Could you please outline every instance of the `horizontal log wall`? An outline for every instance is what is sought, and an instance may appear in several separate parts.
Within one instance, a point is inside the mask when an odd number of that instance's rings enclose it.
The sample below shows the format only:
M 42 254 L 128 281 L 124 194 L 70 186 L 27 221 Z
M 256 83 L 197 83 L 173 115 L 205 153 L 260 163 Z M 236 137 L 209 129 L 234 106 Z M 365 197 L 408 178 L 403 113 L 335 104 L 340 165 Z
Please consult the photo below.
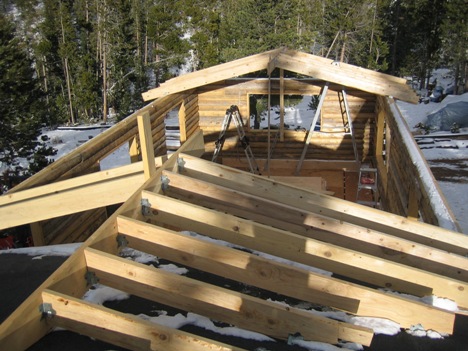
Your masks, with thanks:
M 377 103 L 378 114 L 382 127 L 375 136 L 378 141 L 376 159 L 377 167 L 379 171 L 379 177 L 382 181 L 378 183 L 383 209 L 402 216 L 416 218 L 420 217 L 426 223 L 441 226 L 441 210 L 434 207 L 431 197 L 438 196 L 441 200 L 441 206 L 446 214 L 444 219 L 449 225 L 451 230 L 457 230 L 457 222 L 437 184 L 426 161 L 422 155 L 412 155 L 409 150 L 408 143 L 414 142 L 408 129 L 402 130 L 402 125 L 395 120 L 400 117 L 394 116 L 394 109 L 390 108 L 390 103 L 394 104 L 389 98 L 379 97 Z M 429 191 L 427 182 L 429 178 L 433 190 Z M 416 157 L 420 158 L 419 169 L 414 159 Z
M 212 153 L 215 146 L 214 142 L 219 136 L 226 111 L 231 105 L 237 105 L 243 118 L 250 144 L 255 157 L 266 158 L 268 153 L 268 130 L 254 130 L 249 128 L 249 94 L 268 95 L 268 79 L 247 80 L 237 79 L 216 83 L 199 89 L 199 104 L 200 126 L 204 133 L 207 153 Z M 331 85 L 323 106 L 321 119 L 322 131 L 314 133 L 306 158 L 313 159 L 336 160 L 354 160 L 354 154 L 351 136 L 344 134 L 344 123 L 338 96 L 341 87 Z M 354 90 L 347 91 L 350 114 L 352 120 L 360 158 L 365 159 L 369 156 L 375 119 L 375 97 L 371 94 Z M 275 144 L 271 157 L 281 159 L 299 159 L 302 152 L 307 134 L 305 129 L 293 130 L 286 129 L 284 133 L 284 141 L 274 142 L 278 134 L 278 130 L 271 130 L 270 141 Z M 319 95 L 325 82 L 314 80 L 293 80 L 285 79 L 284 84 L 285 95 Z M 243 154 L 243 149 L 236 143 L 237 133 L 232 122 L 220 157 L 236 157 Z M 279 94 L 279 79 L 271 79 L 271 94 Z
M 182 102 L 190 93 L 184 93 L 162 98 L 149 104 L 143 108 L 89 141 L 36 174 L 9 191 L 11 193 L 62 180 L 72 178 L 98 170 L 99 161 L 105 158 L 129 141 L 138 137 L 137 115 L 148 112 L 150 117 L 154 151 L 156 156 L 167 155 L 165 126 L 164 119 L 167 113 Z M 92 210 L 37 223 L 32 228 L 34 241 L 40 245 L 58 244 L 83 241 L 107 218 L 106 208 Z
M 193 94 L 184 99 L 184 101 L 179 111 L 180 142 L 183 143 L 191 137 L 199 128 L 199 103 L 197 94 Z

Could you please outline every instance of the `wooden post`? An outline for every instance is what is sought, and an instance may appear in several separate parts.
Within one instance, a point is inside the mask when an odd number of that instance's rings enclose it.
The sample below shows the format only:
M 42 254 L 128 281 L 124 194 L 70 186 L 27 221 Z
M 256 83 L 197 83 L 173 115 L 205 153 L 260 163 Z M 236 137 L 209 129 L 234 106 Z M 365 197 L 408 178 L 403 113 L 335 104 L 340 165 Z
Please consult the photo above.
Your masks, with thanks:
M 32 236 L 34 246 L 42 246 L 46 245 L 45 241 L 43 228 L 40 222 L 35 222 L 30 224 L 30 228 Z
M 180 141 L 181 144 L 185 142 L 187 139 L 187 123 L 185 103 L 185 99 L 184 99 L 179 109 L 178 116 L 179 121 Z
M 146 180 L 150 178 L 155 174 L 156 170 L 154 151 L 151 129 L 151 125 L 149 115 L 149 113 L 145 113 L 137 116 L 140 142 L 143 162 L 143 167 L 145 178 Z
M 380 156 L 383 155 L 384 139 L 385 132 L 384 127 L 385 123 L 385 113 L 383 109 L 381 107 L 377 113 L 376 136 L 375 141 L 376 139 L 375 152 L 376 156 Z
M 140 151 L 139 139 L 136 136 L 130 140 L 129 143 L 129 152 L 131 163 L 135 163 L 139 161 L 140 161 L 141 152 Z

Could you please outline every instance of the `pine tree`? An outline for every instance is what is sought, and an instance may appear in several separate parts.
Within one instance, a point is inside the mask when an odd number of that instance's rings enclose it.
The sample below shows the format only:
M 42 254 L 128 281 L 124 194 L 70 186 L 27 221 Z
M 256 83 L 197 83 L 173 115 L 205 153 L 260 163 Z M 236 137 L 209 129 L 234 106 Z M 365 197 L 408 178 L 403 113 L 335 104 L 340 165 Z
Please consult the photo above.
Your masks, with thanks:
M 468 54 L 467 50 L 468 44 L 468 8 L 465 0 L 455 0 L 445 2 L 446 15 L 441 27 L 442 31 L 442 51 L 444 59 L 453 69 L 455 77 L 454 93 L 459 94 L 468 91 Z M 465 86 L 460 86 L 464 80 Z
M 25 46 L 15 34 L 15 29 L 11 20 L 4 15 L 0 14 L 0 131 L 0 163 L 3 169 L 12 172 L 25 174 L 29 172 L 37 171 L 39 164 L 43 165 L 48 163 L 45 156 L 50 155 L 51 150 L 43 145 L 38 139 L 43 118 L 43 114 L 41 110 L 43 100 L 35 78 L 32 63 L 28 58 Z M 21 169 L 24 162 L 33 164 L 30 169 Z

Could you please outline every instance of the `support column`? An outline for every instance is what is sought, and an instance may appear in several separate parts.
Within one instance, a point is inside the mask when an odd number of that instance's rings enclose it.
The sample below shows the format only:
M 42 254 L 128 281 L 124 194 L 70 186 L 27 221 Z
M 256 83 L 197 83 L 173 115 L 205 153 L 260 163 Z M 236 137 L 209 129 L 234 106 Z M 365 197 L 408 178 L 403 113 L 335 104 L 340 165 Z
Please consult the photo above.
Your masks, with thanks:
M 155 174 L 156 170 L 154 151 L 154 147 L 152 138 L 150 116 L 149 118 L 149 113 L 145 113 L 137 116 L 138 123 L 138 127 L 141 149 L 143 164 L 144 174 L 146 180 L 150 178 Z

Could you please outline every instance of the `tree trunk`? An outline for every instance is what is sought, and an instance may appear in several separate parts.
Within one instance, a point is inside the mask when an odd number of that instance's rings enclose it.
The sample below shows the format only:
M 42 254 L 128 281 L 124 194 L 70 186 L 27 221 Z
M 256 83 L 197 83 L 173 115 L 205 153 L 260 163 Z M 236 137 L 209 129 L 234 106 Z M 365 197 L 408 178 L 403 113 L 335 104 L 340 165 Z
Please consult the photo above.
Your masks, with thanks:
M 107 124 L 107 109 L 108 111 L 107 102 L 107 57 L 106 53 L 107 49 L 106 48 L 106 41 L 104 41 L 102 49 L 103 55 L 103 106 L 103 122 Z
M 73 108 L 72 96 L 71 87 L 71 81 L 68 62 L 68 57 L 64 57 L 64 70 L 67 87 L 68 98 L 69 102 L 70 116 L 70 122 L 73 126 L 75 123 L 75 118 Z M 60 16 L 60 20 L 62 33 L 63 46 L 66 42 L 63 20 L 63 16 L 61 12 Z

